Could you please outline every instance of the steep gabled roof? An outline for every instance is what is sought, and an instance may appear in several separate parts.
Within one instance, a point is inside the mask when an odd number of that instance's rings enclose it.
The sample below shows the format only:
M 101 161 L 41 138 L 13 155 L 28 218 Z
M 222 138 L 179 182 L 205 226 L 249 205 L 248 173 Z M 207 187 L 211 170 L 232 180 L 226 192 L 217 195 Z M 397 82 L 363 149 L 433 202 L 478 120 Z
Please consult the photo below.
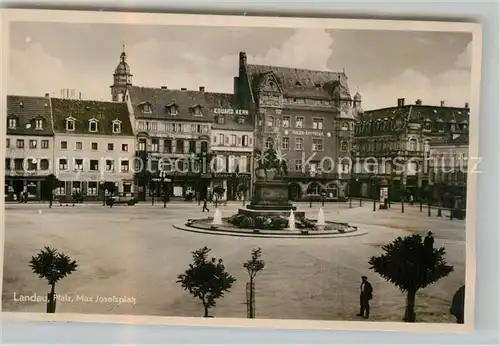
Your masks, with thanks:
M 464 134 L 458 134 L 452 135 L 446 138 L 442 138 L 436 139 L 430 142 L 431 147 L 432 146 L 436 146 L 457 145 L 468 145 L 469 141 L 469 134 L 468 133 Z
M 14 117 L 17 119 L 18 123 L 15 129 L 9 129 L 7 125 L 7 135 L 35 135 L 50 136 L 54 134 L 53 130 L 50 103 L 48 97 L 37 97 L 27 96 L 7 95 L 7 119 Z M 37 119 L 43 119 L 43 125 L 42 129 L 36 129 L 34 122 Z
M 122 136 L 134 136 L 126 103 L 97 101 L 66 99 L 52 98 L 51 100 L 54 123 L 54 133 L 67 133 L 97 135 Z M 76 118 L 74 131 L 66 131 L 66 119 L 70 117 Z M 121 134 L 114 134 L 112 126 L 115 119 L 121 121 Z M 97 132 L 89 132 L 89 122 L 92 118 L 98 121 L 98 127 Z
M 247 64 L 246 68 L 252 90 L 256 92 L 258 86 L 264 76 L 271 72 L 276 76 L 285 95 L 301 97 L 306 97 L 331 98 L 334 89 L 340 80 L 341 90 L 341 98 L 346 99 L 351 99 L 347 83 L 347 78 L 344 73 L 304 69 L 278 66 Z
M 214 118 L 212 112 L 214 108 L 233 108 L 233 94 L 205 92 L 206 91 L 178 90 L 174 90 L 158 88 L 152 88 L 132 86 L 129 90 L 129 94 L 136 118 L 148 118 L 162 120 L 168 119 L 174 120 L 213 122 Z M 143 114 L 139 104 L 149 102 L 151 106 L 152 110 L 151 114 Z M 193 115 L 190 108 L 195 105 L 199 105 L 203 110 L 203 117 Z M 178 114 L 173 116 L 168 113 L 165 108 L 174 104 L 178 107 Z
M 460 123 L 466 120 L 469 121 L 469 109 L 465 108 L 451 107 L 446 107 L 427 105 L 406 105 L 399 107 L 392 107 L 365 111 L 364 114 L 360 115 L 359 120 L 364 121 L 371 121 L 379 119 L 384 119 L 399 118 L 411 122 L 421 122 L 427 119 L 431 120 L 433 122 L 440 120 L 446 123 L 450 121 L 456 121 L 456 123 Z

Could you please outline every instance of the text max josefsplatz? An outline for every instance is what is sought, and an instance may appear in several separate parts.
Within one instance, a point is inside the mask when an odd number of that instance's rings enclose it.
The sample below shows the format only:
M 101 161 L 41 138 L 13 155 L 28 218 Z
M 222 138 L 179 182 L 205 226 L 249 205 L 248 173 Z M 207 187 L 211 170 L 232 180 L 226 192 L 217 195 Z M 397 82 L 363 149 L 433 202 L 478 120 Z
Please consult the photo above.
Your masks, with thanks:
M 60 302 L 75 303 L 98 303 L 121 304 L 130 304 L 135 305 L 136 301 L 135 297 L 127 296 L 90 296 L 79 294 L 74 295 L 62 294 L 56 294 L 55 299 Z M 16 302 L 28 302 L 32 303 L 43 302 L 47 302 L 47 296 L 45 295 L 34 294 L 26 295 L 21 294 L 13 293 L 13 300 Z

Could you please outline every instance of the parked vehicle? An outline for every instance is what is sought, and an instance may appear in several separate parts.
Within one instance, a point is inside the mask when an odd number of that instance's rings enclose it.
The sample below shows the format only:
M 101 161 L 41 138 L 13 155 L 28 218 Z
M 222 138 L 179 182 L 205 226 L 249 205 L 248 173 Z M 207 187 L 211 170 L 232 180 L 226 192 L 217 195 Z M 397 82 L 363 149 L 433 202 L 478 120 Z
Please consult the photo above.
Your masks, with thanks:
M 139 201 L 135 198 L 134 194 L 128 193 L 122 193 L 115 195 L 111 196 L 106 199 L 106 204 L 107 206 L 119 204 L 125 204 L 131 206 L 135 205 Z

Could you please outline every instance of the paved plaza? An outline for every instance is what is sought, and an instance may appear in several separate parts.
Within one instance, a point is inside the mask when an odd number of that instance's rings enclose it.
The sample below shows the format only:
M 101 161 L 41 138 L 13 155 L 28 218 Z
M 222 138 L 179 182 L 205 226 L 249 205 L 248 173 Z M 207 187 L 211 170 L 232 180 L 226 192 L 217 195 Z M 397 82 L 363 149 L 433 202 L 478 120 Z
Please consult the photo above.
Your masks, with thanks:
M 453 273 L 417 294 L 417 320 L 429 322 L 455 322 L 449 311 L 452 295 L 465 281 L 465 222 L 436 216 L 428 217 L 426 208 L 420 213 L 418 206 L 407 206 L 403 215 L 398 204 L 387 210 L 372 211 L 371 202 L 364 202 L 362 208 L 356 200 L 351 210 L 347 204 L 326 204 L 324 210 L 326 219 L 351 223 L 369 231 L 365 236 L 328 239 L 281 239 L 245 238 L 192 233 L 174 229 L 172 225 L 181 225 L 189 218 L 206 217 L 197 203 L 171 203 L 166 207 L 142 203 L 132 207 L 118 206 L 111 208 L 95 204 L 85 204 L 72 207 L 61 207 L 57 205 L 50 209 L 44 204 L 6 205 L 5 251 L 3 289 L 3 311 L 45 312 L 45 304 L 15 301 L 14 296 L 37 294 L 45 296 L 50 288 L 32 273 L 27 261 L 44 246 L 54 247 L 68 254 L 79 263 L 79 269 L 57 285 L 57 294 L 72 296 L 134 297 L 135 303 L 58 302 L 57 312 L 201 317 L 203 313 L 202 305 L 175 282 L 178 274 L 184 272 L 191 260 L 191 251 L 206 246 L 212 249 L 212 254 L 223 259 L 227 269 L 237 280 L 230 292 L 210 312 L 216 317 L 246 317 L 245 287 L 248 277 L 241 264 L 249 258 L 252 248 L 261 247 L 266 267 L 256 278 L 256 317 L 261 318 L 344 320 L 356 320 L 359 306 L 360 275 L 366 275 L 374 287 L 371 320 L 382 321 L 401 321 L 404 311 L 405 295 L 368 268 L 368 258 L 381 252 L 380 246 L 398 237 L 416 233 L 424 235 L 431 229 L 434 233 L 436 246 L 446 246 L 446 259 L 455 269 Z M 310 209 L 308 204 L 298 204 L 299 209 L 305 210 L 307 217 L 316 218 L 320 204 L 316 203 Z M 224 217 L 232 215 L 242 205 L 234 203 L 220 208 Z M 211 206 L 210 217 L 215 212 Z

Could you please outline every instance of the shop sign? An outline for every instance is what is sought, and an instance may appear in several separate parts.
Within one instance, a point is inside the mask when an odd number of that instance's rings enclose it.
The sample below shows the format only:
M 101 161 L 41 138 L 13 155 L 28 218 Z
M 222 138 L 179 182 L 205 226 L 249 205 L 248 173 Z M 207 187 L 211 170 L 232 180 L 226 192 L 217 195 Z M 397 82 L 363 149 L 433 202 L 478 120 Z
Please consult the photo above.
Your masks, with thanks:
M 324 133 L 321 131 L 317 131 L 299 130 L 292 130 L 292 134 L 298 136 L 309 136 L 324 137 Z
M 213 111 L 214 114 L 233 115 L 247 115 L 249 114 L 248 110 L 239 109 L 225 108 L 214 108 Z

